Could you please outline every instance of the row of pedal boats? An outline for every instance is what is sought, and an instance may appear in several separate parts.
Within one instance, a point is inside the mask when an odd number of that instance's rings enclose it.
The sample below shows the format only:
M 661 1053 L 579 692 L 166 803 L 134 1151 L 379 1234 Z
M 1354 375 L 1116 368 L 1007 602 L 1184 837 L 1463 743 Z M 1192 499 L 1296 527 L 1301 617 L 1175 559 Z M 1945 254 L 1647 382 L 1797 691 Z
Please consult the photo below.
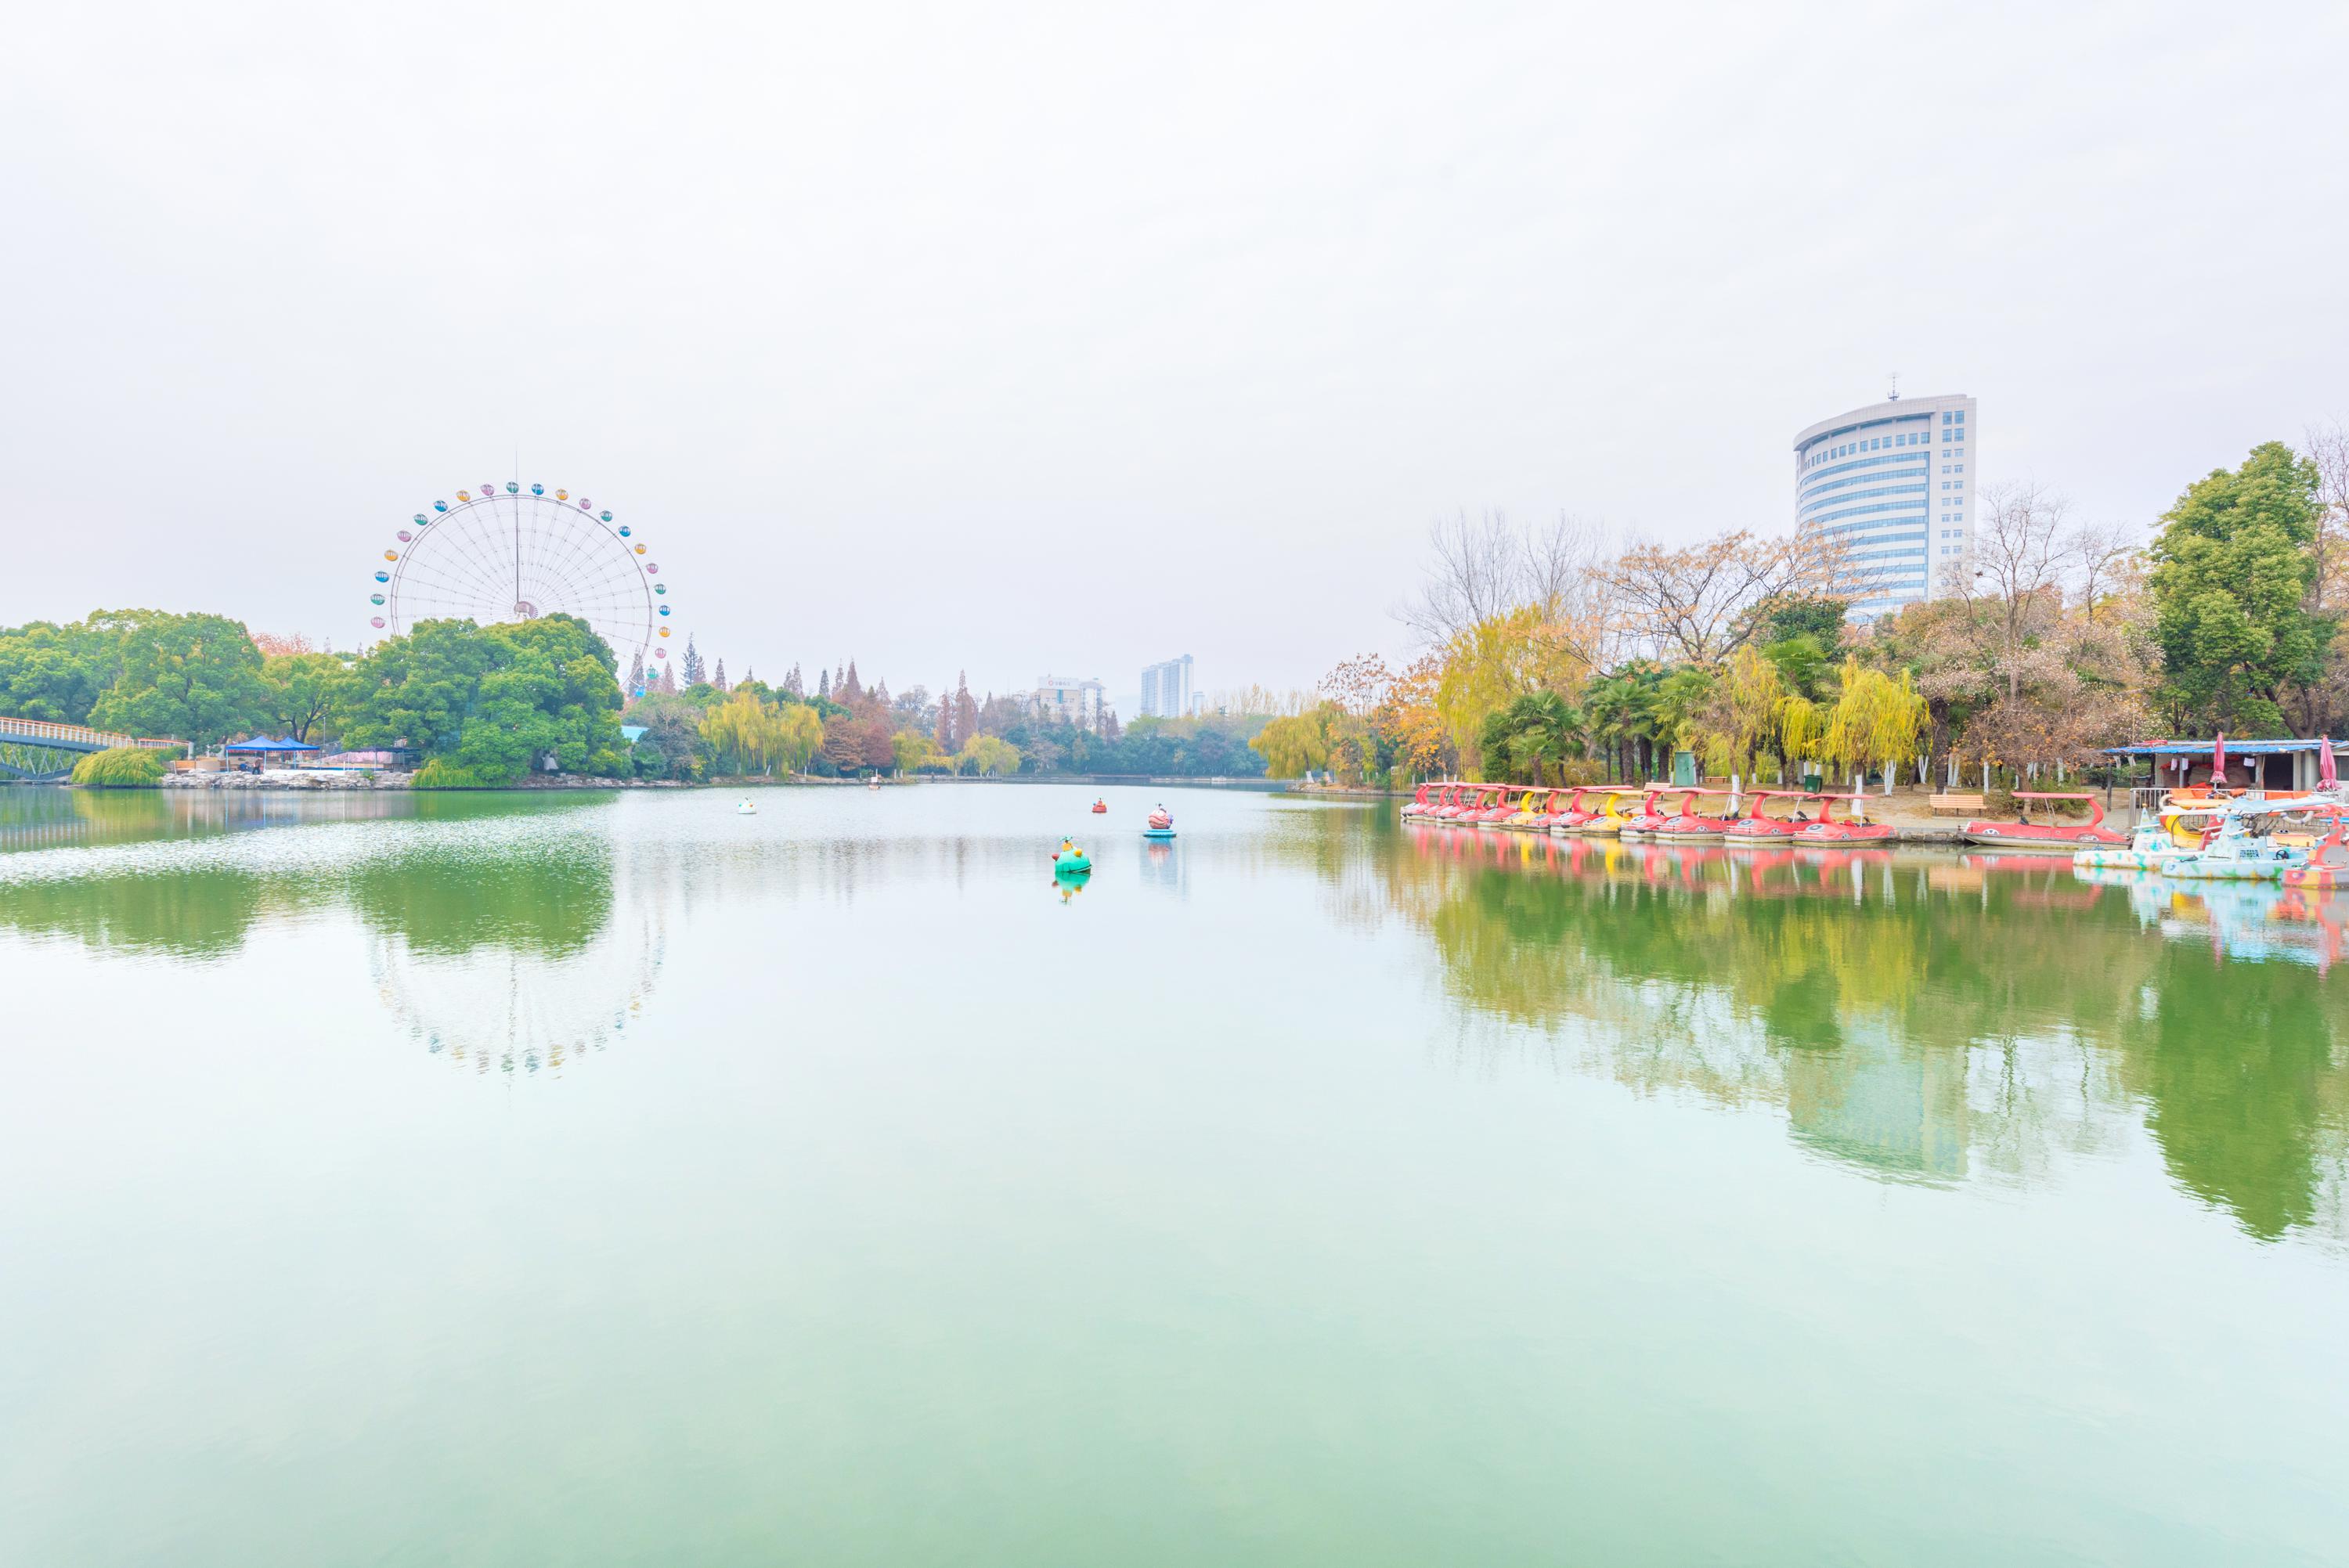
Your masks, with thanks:
M 2004 849 L 2069 854 L 2075 867 L 2187 879 L 2270 881 L 2314 889 L 2349 888 L 2349 794 L 2330 779 L 2315 791 L 2286 793 L 2177 790 L 2125 836 L 2106 826 L 2095 797 L 2083 792 L 2017 792 L 2021 820 L 1969 820 L 1960 831 L 1966 842 Z M 1668 784 L 1548 787 L 1433 782 L 1421 788 L 1401 811 L 1406 823 L 1676 843 L 1717 843 L 1727 847 L 1881 842 L 1899 836 L 1890 825 L 1865 820 L 1865 797 L 1774 789 L 1741 791 Z M 2087 820 L 2066 820 L 2054 813 L 2064 800 L 2084 803 Z
M 1406 822 L 1594 836 L 1670 843 L 1863 842 L 1890 840 L 1897 836 L 1890 825 L 1865 820 L 1864 798 L 1774 789 L 1736 791 L 1665 784 L 1538 787 L 1467 783 L 1433 783 L 1422 786 L 1401 812 Z

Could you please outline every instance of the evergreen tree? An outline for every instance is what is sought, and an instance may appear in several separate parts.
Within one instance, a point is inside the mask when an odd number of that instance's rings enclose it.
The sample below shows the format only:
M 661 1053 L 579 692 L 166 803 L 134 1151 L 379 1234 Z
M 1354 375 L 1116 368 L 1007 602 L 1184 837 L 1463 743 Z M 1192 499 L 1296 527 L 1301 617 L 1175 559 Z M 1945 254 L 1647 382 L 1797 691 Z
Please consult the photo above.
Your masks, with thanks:
M 958 671 L 957 688 L 951 700 L 955 714 L 955 727 L 959 745 L 968 743 L 971 738 L 982 731 L 982 710 L 968 691 L 966 676 Z
M 805 694 L 800 664 L 795 661 L 782 682 L 782 690 L 795 697 L 803 697 Z
M 832 684 L 830 673 L 820 669 L 818 695 L 819 700 L 829 700 L 832 689 Z
M 713 682 L 715 689 L 721 694 L 727 692 L 729 688 L 722 655 L 716 662 Z
M 940 750 L 950 757 L 958 750 L 962 737 L 957 728 L 958 709 L 955 693 L 945 696 L 938 704 L 938 713 L 934 738 Z M 963 684 L 964 676 L 958 672 L 958 691 L 967 697 L 967 688 Z
M 685 686 L 689 686 L 699 684 L 703 681 L 705 673 L 703 661 L 698 652 L 693 637 L 689 634 L 683 658 L 682 680 Z
M 2179 715 L 2197 727 L 2275 735 L 2289 724 L 2283 705 L 2323 676 L 2323 654 L 2336 629 L 2335 620 L 2308 608 L 2316 578 L 2317 476 L 2315 466 L 2280 442 L 2255 448 L 2239 470 L 2217 470 L 2189 487 L 2165 516 L 2163 531 L 2151 546 L 2148 583 L 2156 610 L 2156 639 L 2163 654 L 2166 696 Z
M 756 679 L 754 668 L 746 667 L 742 684 L 747 686 L 755 683 Z
M 633 655 L 627 683 L 627 692 L 631 696 L 643 695 L 646 682 L 643 650 L 639 647 Z
M 678 689 L 673 668 L 665 664 L 662 670 L 658 689 L 663 695 L 676 696 Z
M 858 678 L 854 662 L 852 658 L 848 663 L 843 682 L 836 688 L 839 694 L 839 699 L 844 706 L 853 706 L 864 695 Z

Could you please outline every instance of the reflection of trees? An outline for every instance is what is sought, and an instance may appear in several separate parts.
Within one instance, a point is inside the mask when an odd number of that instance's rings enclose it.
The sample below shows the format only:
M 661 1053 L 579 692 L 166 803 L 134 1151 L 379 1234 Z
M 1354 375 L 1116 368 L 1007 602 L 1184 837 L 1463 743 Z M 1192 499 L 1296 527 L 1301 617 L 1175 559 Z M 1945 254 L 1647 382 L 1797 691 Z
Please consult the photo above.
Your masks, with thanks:
M 616 892 L 627 847 L 600 831 L 577 833 L 561 818 L 533 817 L 505 830 L 472 830 L 428 840 L 409 851 L 373 857 L 343 878 L 341 892 L 374 935 L 370 962 L 380 998 L 398 1026 L 429 1051 L 480 1071 L 555 1071 L 607 1044 L 636 1019 L 665 957 L 665 923 L 657 882 L 640 877 L 655 896 L 625 901 Z
M 580 950 L 600 931 L 609 917 L 613 893 L 609 843 L 600 838 L 566 840 L 512 851 L 436 845 L 416 852 L 372 858 L 345 879 L 345 892 L 363 920 L 419 952 L 460 955 L 488 944 L 555 957 Z
M 553 1071 L 605 1045 L 636 1020 L 665 956 L 665 925 L 657 898 L 616 914 L 614 848 L 606 838 L 576 837 L 491 848 L 438 844 L 415 853 L 384 857 L 354 872 L 345 884 L 351 903 L 376 936 L 370 961 L 380 997 L 398 1026 L 429 1051 L 481 1071 Z
M 208 958 L 236 951 L 264 903 L 264 880 L 242 870 L 210 869 L 185 872 L 129 872 L 77 878 L 0 882 L 0 926 L 36 936 L 69 936 L 91 947 L 160 953 L 184 958 Z
M 2231 1211 L 2254 1233 L 2271 1238 L 2314 1218 L 2321 1161 L 2339 1159 L 2344 1090 L 2333 1026 L 2314 975 L 2292 965 L 2214 963 L 2208 953 L 2179 944 L 2165 944 L 2149 1020 L 2131 1020 L 2126 1032 L 2132 1085 L 2147 1098 L 2149 1125 L 2174 1175 L 2192 1191 Z
M 1330 815 L 1291 857 L 1322 874 L 1340 912 L 1360 914 L 1363 877 L 1383 881 L 1386 912 L 1427 933 L 1445 987 L 1482 1026 L 1468 1031 L 1494 1049 L 1540 1049 L 1644 1092 L 1694 1092 L 1725 1104 L 1775 1103 L 1806 1146 L 1880 1172 L 1946 1180 L 1971 1171 L 2027 1180 L 2060 1154 L 2100 1148 L 2138 1121 L 2152 1134 L 2176 1180 L 2261 1237 L 2340 1222 L 2349 1145 L 2349 1044 L 2342 985 L 2323 970 L 2323 910 L 2281 899 L 2275 889 L 2148 902 L 2140 889 L 2089 884 L 2057 861 L 1787 851 L 1749 852 L 1400 827 Z

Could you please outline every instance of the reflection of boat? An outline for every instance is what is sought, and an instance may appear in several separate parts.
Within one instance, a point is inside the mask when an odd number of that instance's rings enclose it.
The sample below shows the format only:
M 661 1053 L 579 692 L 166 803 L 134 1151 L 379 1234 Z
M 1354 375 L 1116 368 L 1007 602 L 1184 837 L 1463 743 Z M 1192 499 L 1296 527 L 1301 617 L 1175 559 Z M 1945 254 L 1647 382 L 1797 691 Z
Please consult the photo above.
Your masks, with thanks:
M 2022 804 L 2019 821 L 1977 820 L 1967 821 L 1961 833 L 1966 841 L 2007 849 L 2054 852 L 2075 851 L 2085 847 L 2121 848 L 2128 842 L 2121 834 L 2103 826 L 2104 810 L 2092 793 L 2031 792 L 2017 790 L 2013 798 Z M 2086 822 L 2065 822 L 2054 820 L 2032 820 L 2031 801 L 2080 800 L 2087 803 L 2090 814 Z

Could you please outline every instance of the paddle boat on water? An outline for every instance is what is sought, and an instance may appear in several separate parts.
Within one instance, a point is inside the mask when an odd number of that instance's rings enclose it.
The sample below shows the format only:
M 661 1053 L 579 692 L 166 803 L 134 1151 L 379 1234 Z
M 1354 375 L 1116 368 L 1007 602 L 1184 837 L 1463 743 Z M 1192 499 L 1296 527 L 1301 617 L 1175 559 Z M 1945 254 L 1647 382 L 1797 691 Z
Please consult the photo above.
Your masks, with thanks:
M 2077 852 L 2082 847 L 2125 848 L 2127 839 L 2104 825 L 2104 811 L 2094 794 L 2086 792 L 2036 792 L 2017 790 L 2013 797 L 2021 805 L 2019 821 L 2002 821 L 1982 820 L 1967 821 L 1961 832 L 1966 842 L 2011 850 Z M 2086 822 L 2068 822 L 2054 819 L 2052 806 L 2046 818 L 2037 821 L 2032 820 L 2032 801 L 2085 801 L 2090 813 Z
M 1609 787 L 1586 785 L 1573 788 L 1550 813 L 1549 832 L 1562 836 L 1574 834 L 1597 809 L 1592 798 L 1603 793 Z
M 1170 841 L 1175 836 L 1172 814 L 1162 805 L 1150 812 L 1143 836 L 1148 841 Z
M 1694 791 L 1668 784 L 1650 784 L 1643 791 L 1639 805 L 1626 816 L 1618 830 L 1620 839 L 1628 842 L 1640 841 L 1652 837 L 1662 826 L 1679 813 L 1679 797 Z
M 2304 861 L 2282 872 L 2280 880 L 2289 888 L 2318 892 L 2349 889 L 2349 835 L 2345 835 L 2344 820 L 2336 815 L 2332 820 L 2331 830 L 2304 851 Z
M 1549 798 L 1556 792 L 1547 788 L 1536 787 L 1525 789 L 1517 797 L 1510 812 L 1490 825 L 1511 830 L 1535 830 L 1537 822 L 1546 829 Z
M 1092 867 L 1089 857 L 1069 839 L 1064 839 L 1062 845 L 1051 855 L 1055 876 L 1073 876 L 1089 874 Z
M 1092 814 L 1106 814 L 1109 810 L 1104 799 L 1098 798 L 1091 808 Z
M 1507 786 L 1493 785 L 1481 788 L 1468 809 L 1463 811 L 1455 820 L 1463 824 L 1480 827 L 1495 822 L 1510 813 Z
M 1423 815 L 1429 808 L 1432 793 L 1438 786 L 1423 781 L 1416 789 L 1412 799 L 1404 803 L 1400 811 L 1401 818 L 1407 820 Z
M 736 810 L 738 815 L 749 816 L 756 814 L 757 807 L 747 798 L 740 801 Z
M 1567 820 L 1552 830 L 1556 832 L 1612 837 L 1618 835 L 1637 807 L 1646 799 L 1648 786 L 1609 786 L 1594 789 L 1594 798 L 1575 812 L 1568 812 Z
M 1797 844 L 1838 844 L 1891 841 L 1897 832 L 1889 824 L 1868 822 L 1864 818 L 1865 796 L 1856 789 L 1850 796 L 1824 794 L 1816 797 L 1820 802 L 1820 816 L 1799 829 L 1793 838 Z M 1834 814 L 1837 804 L 1844 804 L 1848 814 L 1839 820 Z
M 2133 872 L 2158 872 L 2165 860 L 2183 852 L 2199 851 L 2203 841 L 2203 827 L 2226 805 L 2222 800 L 2181 801 L 2172 798 L 2157 813 L 2140 820 L 2118 846 L 2100 846 L 2075 851 L 2072 861 L 2075 869 Z
M 1723 841 L 1727 832 L 1740 821 L 1740 796 L 1729 790 L 1696 789 L 1683 791 L 1676 812 L 1654 830 L 1651 837 L 1657 843 L 1701 843 Z M 1723 803 L 1723 808 L 1718 814 L 1709 814 L 1701 810 L 1702 801 L 1714 799 Z
M 1561 788 L 1555 788 L 1546 791 L 1547 798 L 1525 825 L 1529 830 L 1546 834 L 1553 830 L 1564 816 L 1572 799 L 1580 791 Z
M 1802 809 L 1802 803 L 1825 798 L 1808 791 L 1780 789 L 1757 789 L 1747 793 L 1745 813 L 1722 831 L 1723 847 L 1744 848 L 1780 846 L 1792 842 L 1797 832 L 1812 820 Z M 1786 814 L 1779 817 L 1769 814 L 1770 803 L 1778 802 Z
M 2274 803 L 2263 800 L 2237 800 L 2220 812 L 2204 830 L 2199 847 L 2165 856 L 2158 868 L 2164 876 L 2176 879 L 2254 881 L 2280 881 L 2285 872 L 2307 864 L 2309 850 L 2279 844 L 2271 835 Z

